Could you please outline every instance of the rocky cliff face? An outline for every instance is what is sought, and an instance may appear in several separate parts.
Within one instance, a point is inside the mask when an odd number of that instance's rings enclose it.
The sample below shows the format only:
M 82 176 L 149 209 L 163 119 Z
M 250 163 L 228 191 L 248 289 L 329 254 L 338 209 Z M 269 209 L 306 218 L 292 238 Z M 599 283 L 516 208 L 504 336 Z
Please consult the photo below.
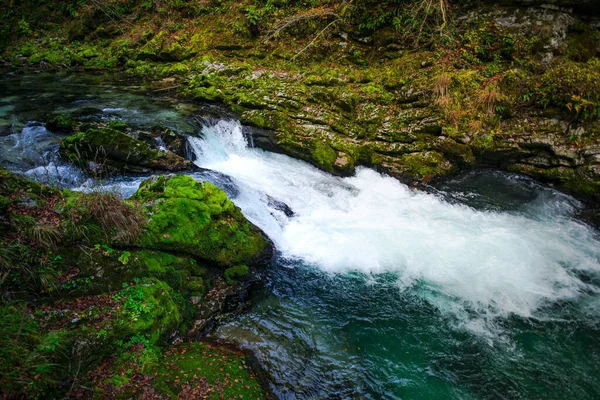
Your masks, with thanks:
M 598 94 L 595 89 L 600 81 L 600 65 L 596 59 L 599 49 L 596 22 L 582 23 L 571 10 L 555 6 L 511 7 L 496 5 L 466 10 L 457 18 L 462 30 L 461 46 L 452 53 L 439 52 L 433 55 L 424 51 L 407 54 L 400 50 L 382 65 L 360 70 L 319 67 L 303 73 L 262 71 L 246 66 L 211 64 L 188 81 L 182 93 L 201 100 L 226 102 L 251 128 L 257 146 L 302 158 L 323 169 L 343 175 L 351 174 L 359 164 L 375 167 L 407 182 L 421 182 L 465 168 L 492 167 L 523 173 L 544 181 L 558 184 L 575 194 L 594 199 L 599 199 Z M 362 39 L 359 48 L 377 51 L 378 33 Z M 343 34 L 335 38 L 339 47 L 349 46 L 350 38 Z
M 16 65 L 63 65 L 86 69 L 107 69 L 120 67 L 129 73 L 156 78 L 169 78 L 169 86 L 186 96 L 203 101 L 225 103 L 254 132 L 256 145 L 307 160 L 320 168 L 345 176 L 362 164 L 391 174 L 406 182 L 422 182 L 466 168 L 492 167 L 515 171 L 557 184 L 576 194 L 596 200 L 600 198 L 598 152 L 600 100 L 599 21 L 595 1 L 508 2 L 453 4 L 447 25 L 408 36 L 397 27 L 360 25 L 340 18 L 334 9 L 264 10 L 259 3 L 249 7 L 232 3 L 222 9 L 200 8 L 181 14 L 177 23 L 160 18 L 160 14 L 138 11 L 129 28 L 111 31 L 111 24 L 78 26 L 75 22 L 96 16 L 94 9 L 84 8 L 77 19 L 66 27 L 65 43 L 69 43 L 69 33 L 77 26 L 78 43 L 60 49 L 36 39 L 12 46 L 6 56 Z M 271 13 L 275 21 L 266 21 L 266 14 Z

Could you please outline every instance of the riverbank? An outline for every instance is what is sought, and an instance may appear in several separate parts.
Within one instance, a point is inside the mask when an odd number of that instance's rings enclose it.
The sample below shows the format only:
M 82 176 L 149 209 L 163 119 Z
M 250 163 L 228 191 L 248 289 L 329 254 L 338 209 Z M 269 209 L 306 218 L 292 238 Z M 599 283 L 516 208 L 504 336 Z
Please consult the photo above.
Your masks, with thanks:
M 188 98 L 225 104 L 247 124 L 255 127 L 256 146 L 301 158 L 324 170 L 347 177 L 360 165 L 379 169 L 407 183 L 427 182 L 442 176 L 477 167 L 490 167 L 521 173 L 551 184 L 596 204 L 600 186 L 599 176 L 598 120 L 600 109 L 597 18 L 581 9 L 533 5 L 526 7 L 453 4 L 447 25 L 440 33 L 431 14 L 419 37 L 407 37 L 408 32 L 388 26 L 389 20 L 367 27 L 356 23 L 362 9 L 357 6 L 344 15 L 334 3 L 306 10 L 303 6 L 250 5 L 222 2 L 218 6 L 162 4 L 146 8 L 124 7 L 118 18 L 108 19 L 99 7 L 87 6 L 74 9 L 74 14 L 30 26 L 6 44 L 5 59 L 16 71 L 24 67 L 93 70 L 122 70 L 130 74 L 164 81 L 163 90 L 171 90 Z M 42 39 L 48 29 L 55 31 L 55 40 Z M 20 10 L 17 6 L 12 15 L 15 24 Z
M 2 59 L 12 72 L 50 70 L 99 72 L 116 71 L 156 82 L 155 93 L 171 93 L 186 99 L 225 105 L 245 126 L 225 126 L 226 130 L 251 132 L 254 146 L 307 161 L 322 170 L 347 178 L 359 172 L 352 182 L 338 181 L 301 169 L 329 190 L 312 194 L 327 211 L 326 215 L 305 206 L 305 215 L 338 216 L 338 204 L 328 205 L 332 192 L 341 203 L 355 205 L 345 192 L 358 193 L 371 210 L 379 211 L 369 194 L 373 190 L 384 200 L 390 193 L 367 184 L 384 178 L 360 169 L 364 165 L 413 185 L 440 183 L 460 172 L 488 167 L 528 175 L 573 194 L 591 204 L 590 219 L 597 218 L 599 193 L 599 68 L 596 16 L 565 7 L 457 4 L 442 24 L 439 13 L 415 31 L 401 29 L 408 17 L 386 3 L 371 18 L 354 9 L 348 18 L 335 2 L 311 6 L 225 2 L 113 2 L 82 5 L 49 1 L 41 5 L 25 2 L 4 9 Z M 244 274 L 243 260 L 232 259 L 231 253 L 207 251 L 198 232 L 189 243 L 179 243 L 178 230 L 158 220 L 135 245 L 76 237 L 94 263 L 122 271 L 140 263 L 140 274 L 121 276 L 99 294 L 86 293 L 98 272 L 69 270 L 70 265 L 88 265 L 85 256 L 65 261 L 64 242 L 54 251 L 54 200 L 25 195 L 2 203 L 26 213 L 4 225 L 22 230 L 13 254 L 43 251 L 22 265 L 36 267 L 31 279 L 50 279 L 33 296 L 43 298 L 22 305 L 5 307 L 7 347 L 13 344 L 27 358 L 14 361 L 20 376 L 8 379 L 31 395 L 43 396 L 55 390 L 87 397 L 90 387 L 97 396 L 164 395 L 263 395 L 241 355 L 190 342 L 171 347 L 172 332 L 190 329 L 190 304 L 210 298 L 198 287 L 222 287 L 190 261 L 216 256 L 214 276 L 227 280 Z M 540 215 L 521 210 L 499 220 L 511 233 L 508 254 L 522 242 L 547 252 L 500 263 L 501 269 L 539 285 L 548 296 L 542 299 L 495 269 L 496 261 L 466 263 L 449 248 L 416 243 L 414 248 L 426 248 L 410 260 L 441 251 L 450 262 L 456 281 L 422 265 L 437 265 L 435 260 L 405 266 L 405 255 L 388 251 L 400 246 L 394 241 L 362 248 L 372 238 L 386 235 L 370 226 L 349 239 L 333 228 L 340 249 L 357 256 L 351 261 L 342 253 L 319 251 L 330 237 L 297 236 L 285 243 L 288 253 L 313 267 L 345 273 L 349 264 L 367 277 L 388 269 L 405 287 L 400 304 L 384 296 L 378 307 L 410 305 L 406 320 L 422 318 L 423 326 L 443 327 L 455 354 L 437 356 L 448 365 L 402 359 L 400 353 L 389 356 L 402 362 L 413 387 L 393 386 L 394 393 L 453 393 L 447 378 L 455 372 L 452 359 L 476 354 L 458 379 L 460 393 L 491 393 L 469 378 L 488 351 L 469 330 L 479 327 L 497 341 L 495 323 L 523 325 L 537 343 L 573 361 L 597 331 L 576 299 L 594 296 L 593 249 L 566 246 L 566 254 L 591 254 L 580 272 L 580 258 L 556 254 L 547 246 L 594 236 L 576 223 L 569 225 L 574 237 L 548 236 L 546 245 L 536 239 L 542 232 L 559 230 L 548 216 L 551 207 L 542 201 Z M 363 359 L 374 365 L 387 365 L 386 359 L 352 322 L 336 320 L 346 290 L 334 290 L 316 322 L 335 327 L 336 338 L 314 328 L 322 342 L 305 339 L 304 326 L 294 326 L 296 312 L 312 325 L 311 312 L 291 306 L 276 296 L 266 297 L 285 316 L 279 319 L 256 312 L 221 327 L 220 335 L 248 351 L 256 352 L 282 396 L 299 382 L 300 394 L 380 394 L 396 374 L 351 364 L 350 372 L 323 384 L 318 377 L 332 365 L 342 372 L 348 360 Z M 80 120 L 62 154 L 92 175 L 194 169 L 192 164 L 161 152 L 160 146 L 181 157 L 181 145 L 169 143 L 164 129 L 145 131 L 117 124 L 83 127 Z M 527 318 L 545 313 L 544 305 L 570 301 L 582 341 L 561 347 L 571 328 L 561 326 L 548 342 L 543 339 L 555 326 L 530 326 Z M 433 209 L 488 222 L 486 231 L 471 237 L 469 249 L 486 249 L 490 243 L 476 241 L 498 225 L 495 205 L 481 213 L 452 209 L 429 198 Z M 423 210 L 396 210 L 390 201 L 384 216 L 357 208 L 349 209 L 367 220 L 387 220 L 391 209 L 399 214 L 391 228 L 418 225 L 403 213 L 434 223 Z M 93 158 L 104 145 L 97 138 L 120 138 L 136 148 L 135 165 L 117 151 L 102 155 L 106 163 Z M 536 393 L 534 386 L 501 377 L 503 368 L 487 365 L 495 391 L 517 385 L 516 393 Z M 476 290 L 462 290 L 465 268 L 487 265 L 498 280 L 473 282 Z M 324 296 L 319 288 L 332 278 L 308 273 L 316 283 L 305 295 L 283 290 L 287 296 L 309 303 Z M 225 374 L 203 378 L 188 369 L 187 353 Z M 159 190 L 163 182 L 147 183 L 151 193 L 136 200 L 151 203 L 174 200 Z M 2 99 L 2 133 L 20 129 L 9 117 L 11 101 Z M 574 203 L 554 194 L 562 221 L 569 224 Z M 411 198 L 393 179 L 386 182 L 394 198 L 409 204 Z M 294 355 L 315 370 L 286 376 L 285 367 L 297 365 Z M 39 122 L 54 122 L 58 128 L 69 114 L 50 111 Z M 543 366 L 555 382 L 563 382 L 564 370 L 551 363 Z M 299 337 L 288 343 L 272 328 L 280 324 Z M 401 344 L 408 336 L 379 328 L 381 343 L 393 336 Z M 422 330 L 420 340 L 434 347 L 444 339 Z M 87 365 L 96 365 L 81 378 L 82 354 L 98 357 Z M 277 270 L 274 282 L 295 288 L 296 283 Z M 429 376 L 444 382 L 430 387 L 418 371 L 432 371 Z M 349 285 L 371 295 L 360 275 Z M 580 395 L 579 386 L 591 384 L 587 372 L 569 395 Z M 289 357 L 274 358 L 280 343 L 286 343 Z M 309 218 L 301 228 L 331 228 Z M 550 278 L 530 266 L 552 265 Z M 380 318 L 406 328 L 390 311 Z M 355 232 L 355 224 L 333 218 L 332 222 Z M 35 229 L 30 217 L 52 218 Z M 411 280 L 424 282 L 424 289 L 413 294 Z M 161 262 L 156 271 L 143 270 L 149 266 L 158 254 Z M 356 301 L 353 318 L 370 305 Z M 460 346 L 466 336 L 474 343 L 472 352 Z M 83 352 L 70 339 L 85 336 Z M 114 322 L 135 330 L 106 330 Z M 431 233 L 455 232 L 451 223 Z M 502 259 L 508 250 L 501 248 L 490 255 Z M 517 192 L 516 196 L 530 201 L 534 194 Z M 538 354 L 527 348 L 520 349 L 541 362 Z M 155 253 L 138 261 L 139 250 Z M 502 296 L 513 291 L 520 304 Z M 468 327 L 466 332 L 455 329 L 456 320 Z M 101 348 L 117 356 L 103 360 Z M 270 208 L 266 215 L 279 215 L 284 211 Z M 232 164 L 231 173 L 248 179 Z M 84 117 L 109 111 L 87 110 Z M 300 187 L 303 194 L 314 188 L 309 184 Z M 63 300 L 81 289 L 86 294 Z M 417 348 L 414 353 L 424 355 L 430 350 Z M 582 369 L 593 372 L 586 358 Z M 27 325 L 25 340 L 18 327 Z M 492 243 L 505 243 L 499 233 Z M 328 361 L 329 353 L 344 361 Z M 28 281 L 15 286 L 30 290 Z M 121 110 L 107 117 L 117 121 Z M 283 194 L 298 193 L 292 185 Z M 491 260 L 486 252 L 475 258 Z M 211 323 L 200 318 L 201 328 Z M 71 358 L 65 348 L 76 349 Z M 1 240 L 13 243 L 10 234 Z
M 14 173 L 0 169 L 0 243 L 0 286 L 3 302 L 0 308 L 2 338 L 0 352 L 4 361 L 0 375 L 3 397 L 23 396 L 29 398 L 127 398 L 134 396 L 157 398 L 267 398 L 243 353 L 199 342 L 223 311 L 242 310 L 257 272 L 264 268 L 270 257 L 270 244 L 260 231 L 248 222 L 224 192 L 207 182 L 201 184 L 186 175 L 165 175 L 144 180 L 131 199 L 124 200 L 111 191 L 79 192 L 45 186 Z

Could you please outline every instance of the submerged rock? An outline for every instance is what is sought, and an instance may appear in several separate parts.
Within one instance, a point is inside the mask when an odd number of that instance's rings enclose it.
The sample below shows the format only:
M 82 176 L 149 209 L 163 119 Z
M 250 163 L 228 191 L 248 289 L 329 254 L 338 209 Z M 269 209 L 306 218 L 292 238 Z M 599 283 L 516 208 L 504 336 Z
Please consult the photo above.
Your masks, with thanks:
M 91 128 L 86 131 L 78 133 L 67 138 L 61 142 L 59 152 L 62 157 L 67 159 L 92 173 L 100 175 L 125 172 L 136 173 L 142 173 L 152 171 L 163 171 L 174 172 L 198 169 L 193 163 L 176 154 L 169 151 L 157 150 L 152 149 L 148 144 L 129 136 L 120 130 L 109 128 Z
M 148 219 L 148 225 L 136 242 L 138 247 L 159 249 L 190 254 L 221 266 L 252 263 L 261 260 L 270 250 L 271 245 L 259 229 L 246 220 L 239 208 L 230 201 L 222 190 L 207 182 L 200 183 L 187 175 L 153 177 L 143 182 L 131 199 L 143 202 Z

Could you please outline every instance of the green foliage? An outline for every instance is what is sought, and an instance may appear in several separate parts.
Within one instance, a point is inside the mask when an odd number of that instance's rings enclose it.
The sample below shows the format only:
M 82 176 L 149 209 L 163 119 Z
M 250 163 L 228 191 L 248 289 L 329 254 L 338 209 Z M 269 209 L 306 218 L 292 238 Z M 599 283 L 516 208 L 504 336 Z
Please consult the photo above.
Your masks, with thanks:
M 475 64 L 490 62 L 498 63 L 502 60 L 512 60 L 515 52 L 515 38 L 513 34 L 505 31 L 492 21 L 483 21 L 477 23 L 475 27 L 466 31 L 462 36 L 462 57 L 469 62 Z
M 127 265 L 128 262 L 131 255 L 131 253 L 127 251 L 123 251 L 121 255 L 119 256 L 118 261 L 122 263 L 123 265 Z
M 153 278 L 136 279 L 130 284 L 123 283 L 124 289 L 112 296 L 115 301 L 121 302 L 122 307 L 115 316 L 117 334 L 125 337 L 142 334 L 146 334 L 151 343 L 156 344 L 164 333 L 172 331 L 183 321 L 182 313 L 185 306 L 182 297 L 174 292 L 172 288 L 164 282 Z
M 23 35 L 29 35 L 33 32 L 32 31 L 27 21 L 23 18 L 18 22 L 18 28 L 19 32 Z
M 253 25 L 258 25 L 259 22 L 263 19 L 265 11 L 262 9 L 258 8 L 254 5 L 246 5 L 242 6 L 242 8 L 245 12 L 245 16 L 250 24 Z
M 569 61 L 564 62 L 547 70 L 543 76 L 537 94 L 540 103 L 545 107 L 558 107 L 575 115 L 577 119 L 584 120 L 600 118 L 600 88 L 598 84 L 600 81 L 600 60 L 597 58 L 593 58 L 585 63 L 577 63 Z
M 56 330 L 45 332 L 41 329 L 38 322 L 19 304 L 13 302 L 10 306 L 0 304 L 0 360 L 0 385 L 5 393 L 21 393 L 34 398 L 39 398 L 49 394 L 54 388 L 61 375 L 64 364 L 60 364 L 68 360 L 69 354 L 67 350 L 70 340 L 67 332 L 63 330 Z
M 88 277 L 82 277 L 68 280 L 60 286 L 61 289 L 69 291 L 84 290 L 92 285 L 95 277 L 93 275 Z

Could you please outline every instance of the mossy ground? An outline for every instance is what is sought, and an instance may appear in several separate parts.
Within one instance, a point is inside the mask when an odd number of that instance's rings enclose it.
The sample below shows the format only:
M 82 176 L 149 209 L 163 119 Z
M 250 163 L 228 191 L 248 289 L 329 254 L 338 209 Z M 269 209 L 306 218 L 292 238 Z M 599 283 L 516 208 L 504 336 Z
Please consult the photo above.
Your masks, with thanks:
M 0 366 L 0 395 L 40 398 L 106 396 L 109 385 L 117 399 L 136 395 L 127 382 L 138 382 L 138 373 L 151 373 L 162 398 L 173 398 L 182 393 L 189 393 L 187 399 L 204 390 L 233 396 L 238 394 L 263 396 L 260 388 L 243 366 L 246 358 L 242 354 L 207 349 L 204 345 L 190 344 L 196 358 L 193 382 L 173 376 L 168 357 L 178 350 L 166 351 L 168 340 L 176 335 L 183 337 L 191 329 L 204 297 L 215 279 L 226 275 L 222 269 L 215 269 L 190 252 L 166 252 L 147 245 L 153 232 L 152 223 L 146 224 L 141 205 L 135 201 L 125 202 L 110 194 L 94 193 L 88 194 L 49 188 L 4 170 L 0 169 L 0 282 L 0 291 L 3 300 L 0 306 L 0 355 L 3 360 Z M 239 212 L 220 189 L 213 187 L 207 190 L 191 178 L 162 178 L 163 191 L 137 196 L 142 201 L 182 193 L 199 204 L 211 200 L 203 209 L 208 219 L 227 210 Z M 108 364 L 119 377 L 97 381 L 99 369 L 105 372 Z M 225 277 L 232 284 L 246 275 L 237 269 Z M 139 249 L 135 243 L 142 235 L 148 248 Z M 229 244 L 213 242 L 209 247 L 215 251 Z M 238 214 L 237 225 L 249 224 Z M 247 227 L 249 231 L 264 240 L 255 228 Z M 93 393 L 81 387 L 88 387 L 94 381 Z M 119 368 L 129 364 L 124 374 Z M 218 359 L 211 355 L 220 351 Z
M 160 353 L 141 339 L 130 343 L 126 351 L 118 357 L 112 357 L 89 373 L 86 379 L 93 388 L 93 395 L 87 391 L 80 391 L 82 395 L 95 398 L 125 398 L 149 396 L 159 399 L 175 398 L 182 399 L 196 399 L 200 398 L 213 399 L 265 399 L 267 396 L 249 367 L 249 361 L 243 354 L 220 347 L 200 342 L 184 343 L 171 347 Z

